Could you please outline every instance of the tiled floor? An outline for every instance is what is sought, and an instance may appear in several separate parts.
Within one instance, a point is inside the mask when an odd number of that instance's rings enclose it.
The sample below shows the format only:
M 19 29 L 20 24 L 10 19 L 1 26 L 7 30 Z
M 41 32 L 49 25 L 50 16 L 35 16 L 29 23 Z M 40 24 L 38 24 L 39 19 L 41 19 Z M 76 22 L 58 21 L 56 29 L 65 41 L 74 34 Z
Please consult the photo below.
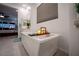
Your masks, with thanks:
M 7 37 L 0 37 L 0 56 L 28 56 L 28 54 L 23 47 L 21 43 L 22 42 L 17 42 L 13 41 L 18 37 L 16 36 L 11 36 Z M 67 56 L 67 54 L 60 50 L 59 49 L 55 55 L 56 56 Z

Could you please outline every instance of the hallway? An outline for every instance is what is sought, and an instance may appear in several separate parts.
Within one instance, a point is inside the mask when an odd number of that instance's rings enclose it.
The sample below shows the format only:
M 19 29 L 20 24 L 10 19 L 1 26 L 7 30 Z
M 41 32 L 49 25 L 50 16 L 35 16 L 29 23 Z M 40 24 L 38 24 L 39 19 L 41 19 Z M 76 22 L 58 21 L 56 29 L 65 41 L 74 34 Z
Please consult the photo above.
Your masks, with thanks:
M 9 37 L 0 37 L 0 56 L 20 56 L 24 55 L 22 56 L 26 55 L 27 56 L 27 54 L 25 52 L 25 51 L 22 46 L 20 42 L 15 42 L 15 38 L 16 40 L 17 36 L 11 36 Z

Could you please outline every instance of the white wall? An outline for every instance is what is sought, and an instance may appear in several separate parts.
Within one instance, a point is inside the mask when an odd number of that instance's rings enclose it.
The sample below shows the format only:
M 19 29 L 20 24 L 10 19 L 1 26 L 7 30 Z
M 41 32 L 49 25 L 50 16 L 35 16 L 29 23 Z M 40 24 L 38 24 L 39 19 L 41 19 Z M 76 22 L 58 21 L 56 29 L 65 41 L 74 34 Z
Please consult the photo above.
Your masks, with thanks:
M 79 28 L 76 28 L 74 24 L 74 21 L 78 19 L 76 18 L 77 16 L 75 10 L 74 4 L 69 4 L 70 7 L 68 8 L 70 8 L 69 13 L 70 11 L 69 17 L 70 15 L 69 26 L 70 26 L 69 29 L 70 35 L 69 39 L 70 47 L 69 51 L 70 55 L 79 55 Z
M 58 4 L 58 19 L 52 20 L 51 21 L 44 22 L 37 24 L 37 28 L 43 26 L 47 27 L 48 30 L 49 32 L 57 33 L 60 34 L 62 36 L 61 39 L 60 38 L 58 42 L 59 44 L 58 44 L 60 48 L 64 49 L 67 52 L 69 51 L 68 35 L 70 34 L 68 32 L 70 31 L 68 29 L 69 26 L 68 26 L 68 20 L 69 20 L 69 9 L 68 9 L 68 5 L 67 4 Z M 67 12 L 64 12 L 64 11 L 67 11 Z M 64 7 L 65 7 L 65 8 Z M 63 8 L 64 8 L 64 9 Z
M 35 17 L 37 17 L 37 13 L 35 12 L 36 10 L 37 12 L 36 7 L 32 16 L 33 17 L 34 15 L 34 18 L 32 18 L 34 23 L 33 27 L 34 26 L 32 29 L 35 30 L 41 27 L 42 26 L 48 27 L 47 28 L 49 32 L 57 33 L 61 35 L 61 40 L 60 38 L 58 42 L 59 44 L 59 48 L 64 49 L 67 53 L 68 51 L 69 55 L 79 55 L 79 49 L 78 45 L 79 39 L 79 31 L 74 25 L 74 20 L 76 20 L 75 15 L 74 17 L 75 13 L 75 12 L 73 8 L 74 7 L 73 4 L 68 4 L 64 3 L 66 4 L 58 4 L 58 19 L 53 20 L 44 22 L 37 24 L 37 21 Z
M 77 29 L 74 25 L 74 20 L 76 20 L 75 15 L 74 7 L 73 4 L 68 4 L 70 3 L 66 4 L 68 3 L 64 3 L 62 4 L 58 4 L 58 19 L 53 20 L 44 22 L 37 24 L 37 8 L 35 7 L 32 8 L 31 21 L 32 25 L 31 23 L 31 31 L 34 32 L 39 28 L 42 26 L 48 27 L 47 28 L 49 32 L 57 33 L 61 35 L 61 39 L 59 39 L 58 44 L 59 44 L 59 48 L 64 49 L 67 53 L 68 51 L 69 55 L 79 55 L 79 45 L 78 47 L 79 39 L 79 32 L 78 27 Z

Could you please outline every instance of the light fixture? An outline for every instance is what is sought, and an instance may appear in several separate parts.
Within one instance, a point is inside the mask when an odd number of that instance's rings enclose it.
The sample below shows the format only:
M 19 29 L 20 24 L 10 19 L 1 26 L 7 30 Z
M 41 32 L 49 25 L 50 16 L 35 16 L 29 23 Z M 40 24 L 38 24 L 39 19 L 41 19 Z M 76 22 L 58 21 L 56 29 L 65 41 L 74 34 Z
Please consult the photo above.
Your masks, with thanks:
M 4 16 L 2 15 L 0 15 L 0 18 L 4 18 Z
M 24 4 L 21 6 L 25 8 L 27 6 Z
M 29 6 L 28 5 L 27 10 L 31 10 L 31 7 Z
M 31 8 L 31 7 L 25 4 L 22 4 L 22 7 L 28 10 L 32 9 Z
M 0 12 L 0 18 L 4 18 L 4 13 L 2 12 Z

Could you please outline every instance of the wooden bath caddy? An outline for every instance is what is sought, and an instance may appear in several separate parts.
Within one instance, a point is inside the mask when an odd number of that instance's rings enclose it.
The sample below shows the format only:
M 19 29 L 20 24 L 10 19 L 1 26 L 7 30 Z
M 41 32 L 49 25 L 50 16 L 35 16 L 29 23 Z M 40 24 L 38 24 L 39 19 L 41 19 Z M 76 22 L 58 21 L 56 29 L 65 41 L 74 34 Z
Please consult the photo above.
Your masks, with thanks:
M 27 34 L 30 36 L 34 36 L 45 35 L 49 34 L 51 33 L 46 33 L 44 34 Z

